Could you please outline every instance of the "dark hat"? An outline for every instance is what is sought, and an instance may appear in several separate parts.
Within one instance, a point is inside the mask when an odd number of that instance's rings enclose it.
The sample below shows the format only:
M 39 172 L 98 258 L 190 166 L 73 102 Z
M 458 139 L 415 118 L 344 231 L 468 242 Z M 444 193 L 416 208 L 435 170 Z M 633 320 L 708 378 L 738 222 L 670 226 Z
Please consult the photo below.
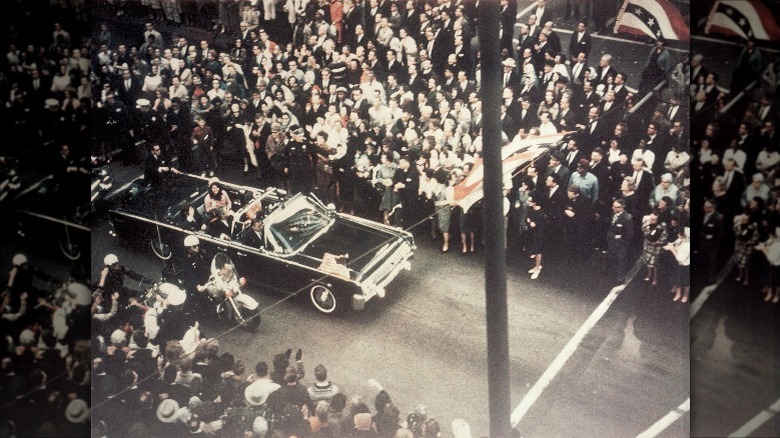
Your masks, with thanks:
M 304 135 L 304 129 L 297 125 L 292 125 L 289 129 L 290 133 L 293 135 Z

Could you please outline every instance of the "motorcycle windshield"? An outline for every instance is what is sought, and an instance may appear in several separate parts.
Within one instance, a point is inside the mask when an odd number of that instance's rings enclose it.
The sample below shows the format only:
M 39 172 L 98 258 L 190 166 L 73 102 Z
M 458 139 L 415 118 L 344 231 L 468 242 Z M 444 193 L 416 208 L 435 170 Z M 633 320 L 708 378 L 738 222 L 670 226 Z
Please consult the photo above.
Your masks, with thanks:
M 240 287 L 239 282 L 239 277 L 234 264 L 230 258 L 225 253 L 219 253 L 212 259 L 211 268 L 211 276 L 214 280 L 215 285 L 222 291 L 230 290 L 234 292 L 239 292 Z

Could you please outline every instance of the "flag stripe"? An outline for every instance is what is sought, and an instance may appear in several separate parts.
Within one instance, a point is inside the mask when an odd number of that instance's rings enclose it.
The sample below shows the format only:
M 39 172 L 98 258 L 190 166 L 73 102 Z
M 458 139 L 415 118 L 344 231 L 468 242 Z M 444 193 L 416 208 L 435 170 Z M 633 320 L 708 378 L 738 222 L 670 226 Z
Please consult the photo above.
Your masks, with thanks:
M 689 24 L 683 17 L 678 9 L 667 0 L 656 0 L 657 5 L 664 9 L 666 17 L 667 17 L 674 31 L 679 37 L 680 40 L 687 41 L 690 39 L 690 31 Z
M 620 18 L 620 27 L 617 29 L 631 33 L 645 34 L 656 38 L 660 36 L 669 39 L 688 41 L 690 37 L 689 27 L 677 9 L 666 0 L 651 0 L 645 1 L 633 0 L 628 3 L 624 12 Z M 660 29 L 661 35 L 657 35 Z M 627 27 L 622 29 L 623 25 Z
M 646 23 L 642 20 L 634 15 L 627 13 L 623 15 L 620 26 L 618 30 L 638 35 L 647 35 L 653 38 L 657 38 L 652 29 L 648 27 Z
M 515 138 L 512 143 L 502 147 L 502 174 L 507 177 L 521 166 L 538 158 L 570 132 L 561 133 L 525 139 Z M 483 189 L 484 166 L 481 158 L 475 161 L 470 172 L 463 181 L 453 187 L 454 191 L 454 202 L 466 211 L 484 196 Z
M 716 11 L 709 23 L 710 27 L 709 32 L 721 33 L 733 35 L 738 35 L 744 38 L 748 38 L 747 32 L 752 31 L 753 38 L 763 40 L 780 40 L 780 28 L 775 21 L 771 11 L 762 4 L 754 1 L 733 1 L 727 0 L 721 2 L 717 7 Z M 748 21 L 740 26 L 741 20 Z M 733 10 L 731 14 L 727 12 Z

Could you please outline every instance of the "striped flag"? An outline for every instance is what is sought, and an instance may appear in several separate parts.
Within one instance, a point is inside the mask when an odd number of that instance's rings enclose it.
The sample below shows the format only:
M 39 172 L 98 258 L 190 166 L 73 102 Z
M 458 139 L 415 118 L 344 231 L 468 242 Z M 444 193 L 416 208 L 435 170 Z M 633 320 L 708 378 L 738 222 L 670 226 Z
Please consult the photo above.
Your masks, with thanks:
M 506 187 L 507 180 L 511 180 L 512 174 L 520 167 L 530 163 L 540 157 L 570 132 L 521 139 L 517 135 L 511 144 L 505 145 L 502 149 L 502 171 Z M 484 170 L 482 158 L 478 158 L 469 173 L 461 182 L 454 186 L 454 203 L 467 211 L 484 196 L 483 187 Z
M 780 29 L 770 9 L 760 1 L 754 0 L 743 0 L 737 1 L 729 0 L 717 1 L 709 16 L 705 29 L 705 33 L 716 33 L 741 37 L 747 39 L 767 40 L 774 41 L 780 40 Z
M 690 30 L 687 22 L 682 16 L 678 9 L 667 0 L 626 0 L 617 18 L 614 29 L 614 33 L 629 33 L 637 35 L 645 35 L 655 38 L 662 38 L 670 40 L 690 41 Z

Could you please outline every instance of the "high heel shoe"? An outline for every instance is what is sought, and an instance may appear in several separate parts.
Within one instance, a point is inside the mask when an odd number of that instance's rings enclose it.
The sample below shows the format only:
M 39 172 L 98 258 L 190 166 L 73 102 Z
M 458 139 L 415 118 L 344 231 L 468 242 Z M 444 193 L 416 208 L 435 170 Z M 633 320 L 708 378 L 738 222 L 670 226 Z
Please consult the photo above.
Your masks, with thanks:
M 681 295 L 679 291 L 677 291 L 673 299 L 673 301 L 678 301 L 680 299 Z
M 534 270 L 530 278 L 533 280 L 537 279 L 541 271 L 542 266 L 539 266 L 539 268 Z
M 445 253 L 449 251 L 449 247 L 448 244 L 446 244 L 442 247 L 441 252 L 444 253 Z
M 681 298 L 680 302 L 684 303 L 688 301 L 688 294 L 686 294 Z

